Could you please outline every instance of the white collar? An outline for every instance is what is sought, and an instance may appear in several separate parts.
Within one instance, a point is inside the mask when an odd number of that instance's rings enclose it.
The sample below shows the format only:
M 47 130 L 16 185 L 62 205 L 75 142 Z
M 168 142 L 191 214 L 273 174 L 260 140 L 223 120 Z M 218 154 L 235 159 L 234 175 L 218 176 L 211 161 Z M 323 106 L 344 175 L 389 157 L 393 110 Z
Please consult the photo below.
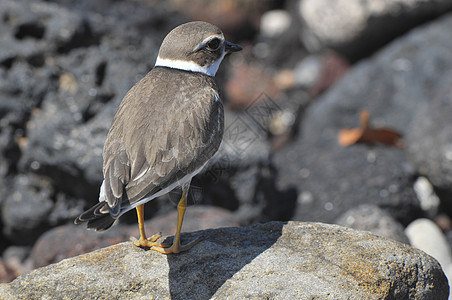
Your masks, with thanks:
M 210 65 L 201 66 L 196 63 L 192 61 L 176 60 L 157 57 L 156 64 L 155 62 L 155 67 L 159 66 L 166 67 L 183 70 L 187 71 L 198 72 L 214 77 L 218 69 L 221 62 L 225 55 L 223 52 L 223 55 L 214 63 Z

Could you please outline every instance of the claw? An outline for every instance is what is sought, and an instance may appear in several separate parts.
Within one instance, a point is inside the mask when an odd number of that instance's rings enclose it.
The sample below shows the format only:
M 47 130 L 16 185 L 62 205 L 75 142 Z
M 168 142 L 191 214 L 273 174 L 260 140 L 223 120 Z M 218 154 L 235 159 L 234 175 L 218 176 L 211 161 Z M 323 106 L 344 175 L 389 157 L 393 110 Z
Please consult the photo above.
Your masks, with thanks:
M 181 199 L 179 202 L 178 206 L 177 227 L 173 242 L 171 246 L 161 243 L 156 241 L 162 237 L 161 233 L 155 234 L 147 239 L 144 228 L 144 203 L 136 207 L 138 221 L 140 232 L 140 238 L 138 241 L 135 237 L 130 237 L 130 240 L 138 247 L 146 247 L 164 254 L 177 253 L 188 250 L 191 248 L 201 240 L 201 237 L 199 237 L 185 245 L 180 245 L 180 239 L 181 229 L 184 215 L 186 208 L 186 204 L 188 191 L 190 182 L 188 182 L 183 185 L 183 191 Z
M 139 240 L 138 240 L 134 237 L 131 236 L 130 239 L 134 244 L 135 246 L 140 247 L 146 247 L 150 248 L 154 246 L 161 246 L 161 243 L 157 243 L 156 241 L 162 236 L 160 232 L 159 232 L 146 239 L 141 236 Z
M 180 242 L 173 242 L 172 246 L 170 247 L 162 245 L 155 245 L 151 247 L 151 250 L 154 250 L 164 254 L 177 253 L 185 251 L 190 249 L 195 245 L 203 239 L 199 237 L 194 240 L 184 245 L 181 245 Z
M 157 233 L 146 239 L 149 240 L 147 241 L 153 242 L 157 241 L 161 236 L 162 238 L 162 233 L 160 232 Z

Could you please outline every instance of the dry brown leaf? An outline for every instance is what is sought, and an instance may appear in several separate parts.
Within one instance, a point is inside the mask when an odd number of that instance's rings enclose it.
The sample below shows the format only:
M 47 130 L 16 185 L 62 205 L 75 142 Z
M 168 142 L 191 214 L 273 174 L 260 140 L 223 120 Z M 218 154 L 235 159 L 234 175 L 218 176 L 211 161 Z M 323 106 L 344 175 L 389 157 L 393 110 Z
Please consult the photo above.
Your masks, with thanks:
M 345 147 L 356 143 L 359 141 L 364 131 L 360 128 L 355 128 L 353 129 L 342 129 L 339 134 L 338 138 L 339 144 Z
M 369 113 L 367 110 L 363 110 L 360 115 L 361 123 L 362 128 L 346 129 L 342 129 L 339 133 L 338 140 L 339 144 L 345 147 L 359 142 L 371 144 L 377 143 L 400 148 L 404 146 L 401 139 L 401 134 L 391 129 L 382 127 L 383 128 L 372 128 L 369 121 Z

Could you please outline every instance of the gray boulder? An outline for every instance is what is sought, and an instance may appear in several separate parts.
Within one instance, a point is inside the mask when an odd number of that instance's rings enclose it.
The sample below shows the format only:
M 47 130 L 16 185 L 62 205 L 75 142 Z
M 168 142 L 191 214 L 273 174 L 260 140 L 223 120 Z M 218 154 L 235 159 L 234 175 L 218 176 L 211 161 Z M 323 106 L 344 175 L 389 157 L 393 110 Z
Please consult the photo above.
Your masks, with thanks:
M 360 58 L 380 47 L 411 29 L 452 9 L 452 2 L 445 0 L 426 0 L 366 1 L 353 0 L 349 1 L 333 0 L 301 0 L 298 5 L 299 15 L 305 25 L 301 37 L 306 47 L 312 51 L 328 48 L 333 49 L 352 59 Z
M 5 197 L 0 206 L 0 215 L 3 222 L 2 234 L 16 244 L 23 245 L 28 245 L 36 240 L 38 236 L 50 227 L 49 216 L 52 211 L 54 204 L 50 197 L 52 190 L 49 182 L 42 178 L 31 176 L 20 175 L 15 177 L 11 184 L 13 186 L 8 186 L 5 192 Z
M 372 58 L 358 64 L 324 95 L 309 107 L 300 129 L 300 136 L 290 145 L 275 155 L 275 163 L 278 169 L 285 171 L 280 173 L 279 183 L 281 187 L 291 185 L 297 188 L 299 196 L 295 219 L 313 221 L 334 222 L 338 216 L 350 208 L 363 204 L 375 204 L 388 210 L 397 220 L 405 225 L 422 214 L 419 203 L 413 189 L 414 180 L 418 172 L 416 165 L 421 153 L 408 155 L 406 150 L 388 146 L 360 144 L 344 147 L 338 144 L 338 134 L 341 129 L 359 127 L 359 113 L 366 108 L 370 111 L 370 119 L 374 126 L 392 128 L 406 137 L 407 149 L 414 149 L 415 145 L 423 145 L 427 134 L 428 140 L 422 148 L 431 153 L 424 161 L 431 161 L 448 153 L 446 148 L 437 152 L 431 145 L 440 138 L 431 129 L 443 127 L 445 131 L 450 127 L 442 125 L 419 128 L 417 121 L 419 111 L 427 108 L 431 101 L 452 84 L 452 40 L 443 38 L 449 34 L 452 23 L 452 15 L 448 15 L 436 21 L 415 30 L 392 43 Z M 436 118 L 424 120 L 424 124 L 431 121 Z M 437 108 L 435 115 L 442 114 Z M 446 137 L 441 144 L 446 145 Z
M 18 278 L 11 283 L 0 285 L 0 296 L 4 299 L 30 298 L 69 299 L 97 298 L 144 299 L 154 298 L 161 299 L 294 299 L 321 298 L 354 299 L 447 299 L 449 291 L 447 280 L 438 262 L 421 251 L 401 243 L 367 233 L 333 225 L 291 222 L 287 223 L 272 222 L 243 228 L 225 228 L 185 234 L 184 239 L 201 235 L 205 238 L 192 249 L 182 254 L 166 256 L 153 251 L 148 251 L 135 247 L 129 242 L 115 245 L 35 270 Z
M 404 228 L 401 224 L 394 220 L 394 218 L 385 211 L 374 205 L 365 204 L 351 209 L 346 212 L 336 220 L 335 224 L 359 230 L 371 231 L 374 234 L 385 237 L 390 238 L 403 243 L 409 244 L 409 241 L 404 232 Z
M 413 121 L 417 130 L 410 130 L 406 138 L 408 150 L 411 158 L 419 173 L 427 177 L 434 186 L 447 193 L 452 193 L 452 189 L 451 185 L 452 179 L 452 85 L 452 79 L 449 79 L 449 85 L 439 90 L 437 96 L 431 99 L 417 111 Z M 448 206 L 451 205 L 449 200 Z

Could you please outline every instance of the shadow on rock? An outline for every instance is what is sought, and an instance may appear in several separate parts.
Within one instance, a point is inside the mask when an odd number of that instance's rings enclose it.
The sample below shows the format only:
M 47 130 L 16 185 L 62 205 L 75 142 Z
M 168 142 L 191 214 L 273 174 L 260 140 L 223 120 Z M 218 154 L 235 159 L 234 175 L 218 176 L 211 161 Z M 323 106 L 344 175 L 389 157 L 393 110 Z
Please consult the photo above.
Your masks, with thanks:
M 187 252 L 181 254 L 172 254 L 168 255 L 169 274 L 168 274 L 171 299 L 210 299 L 224 283 L 257 257 L 275 244 L 277 240 L 281 237 L 283 228 L 286 223 L 280 222 L 266 223 L 268 224 L 256 225 L 248 228 L 252 231 L 245 235 L 240 228 L 223 228 L 212 230 L 203 231 L 203 241 Z M 199 236 L 200 232 L 182 234 L 182 243 L 189 241 Z M 229 235 L 230 239 L 224 238 Z
M 401 243 L 366 232 L 329 224 L 292 222 L 273 222 L 247 227 L 224 228 L 183 234 L 183 242 L 202 235 L 203 240 L 192 248 L 181 254 L 163 255 L 154 251 L 145 251 L 129 242 L 118 244 L 59 262 L 20 276 L 10 283 L 0 285 L 0 294 L 3 299 L 172 299 L 393 299 L 448 299 L 449 289 L 447 278 L 436 260 L 423 252 Z

